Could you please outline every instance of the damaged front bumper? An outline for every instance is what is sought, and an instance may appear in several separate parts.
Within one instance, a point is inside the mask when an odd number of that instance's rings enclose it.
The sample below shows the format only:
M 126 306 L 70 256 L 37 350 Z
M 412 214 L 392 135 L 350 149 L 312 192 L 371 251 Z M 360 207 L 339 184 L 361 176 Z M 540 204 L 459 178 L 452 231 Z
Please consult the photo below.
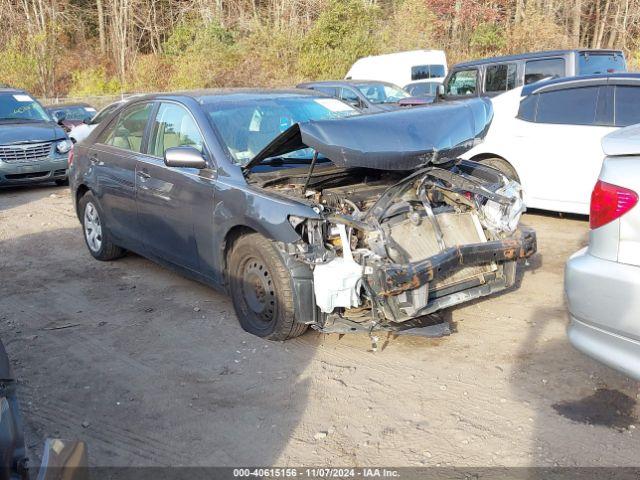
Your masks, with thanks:
M 391 264 L 377 268 L 368 276 L 369 284 L 373 292 L 380 297 L 393 296 L 409 290 L 414 290 L 427 284 L 447 277 L 467 266 L 512 261 L 529 257 L 535 253 L 537 248 L 536 233 L 531 229 L 521 227 L 512 237 L 506 239 L 452 247 L 424 260 L 402 265 Z

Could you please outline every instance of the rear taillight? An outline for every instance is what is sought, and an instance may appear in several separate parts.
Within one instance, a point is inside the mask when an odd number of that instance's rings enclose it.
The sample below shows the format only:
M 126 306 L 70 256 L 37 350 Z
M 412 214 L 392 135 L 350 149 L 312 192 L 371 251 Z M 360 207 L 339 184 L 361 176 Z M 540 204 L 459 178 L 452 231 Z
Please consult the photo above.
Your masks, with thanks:
M 631 190 L 599 180 L 595 186 L 591 196 L 590 217 L 590 229 L 596 229 L 620 217 L 633 208 L 638 203 L 638 194 Z
M 71 148 L 68 153 L 68 165 L 69 169 L 71 167 L 73 163 L 74 153 L 74 147 L 72 144 Z

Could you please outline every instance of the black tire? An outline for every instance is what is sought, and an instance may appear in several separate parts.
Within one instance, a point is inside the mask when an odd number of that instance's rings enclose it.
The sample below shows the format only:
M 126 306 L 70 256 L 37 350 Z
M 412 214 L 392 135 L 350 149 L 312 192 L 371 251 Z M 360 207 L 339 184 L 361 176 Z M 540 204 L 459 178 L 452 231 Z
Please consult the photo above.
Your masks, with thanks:
M 69 185 L 69 181 L 68 178 L 64 178 L 66 179 L 57 179 L 55 180 L 55 184 L 58 186 L 67 186 Z
M 510 163 L 503 159 L 498 157 L 493 157 L 480 160 L 479 162 L 486 165 L 490 166 L 498 170 L 506 176 L 510 180 L 514 180 L 520 183 L 519 177 L 517 173 Z
M 89 251 L 94 258 L 101 261 L 108 261 L 116 259 L 124 255 L 125 250 L 114 244 L 109 233 L 108 228 L 104 223 L 102 211 L 98 201 L 90 191 L 83 195 L 79 201 L 78 206 L 85 242 Z M 98 241 L 92 241 L 89 229 L 94 232 L 94 239 Z M 98 225 L 99 229 L 94 227 Z M 97 219 L 97 222 L 93 218 Z
M 228 276 L 233 304 L 241 326 L 245 331 L 269 340 L 282 341 L 299 336 L 306 331 L 307 325 L 295 322 L 294 305 L 294 293 L 290 274 L 273 243 L 257 233 L 252 233 L 241 237 L 235 242 L 228 256 Z

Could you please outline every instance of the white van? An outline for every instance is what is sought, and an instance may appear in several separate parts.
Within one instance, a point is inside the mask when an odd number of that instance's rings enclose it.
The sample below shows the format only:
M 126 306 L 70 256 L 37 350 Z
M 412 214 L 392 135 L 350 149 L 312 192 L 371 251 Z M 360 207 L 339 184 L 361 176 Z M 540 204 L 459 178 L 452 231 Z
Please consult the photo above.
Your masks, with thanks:
M 365 57 L 356 61 L 350 69 L 345 78 L 349 80 L 375 80 L 389 82 L 403 87 L 412 82 L 418 80 L 443 81 L 447 73 L 447 65 L 445 52 L 441 50 L 417 50 Z

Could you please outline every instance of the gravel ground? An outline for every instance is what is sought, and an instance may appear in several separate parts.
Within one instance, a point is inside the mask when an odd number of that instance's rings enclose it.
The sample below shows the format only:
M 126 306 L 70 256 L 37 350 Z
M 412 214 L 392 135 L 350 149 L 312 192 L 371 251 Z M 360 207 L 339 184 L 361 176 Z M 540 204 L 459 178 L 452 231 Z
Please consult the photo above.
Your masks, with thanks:
M 562 287 L 564 262 L 571 253 L 587 243 L 587 220 L 534 213 L 523 218 L 538 231 L 539 252 L 526 266 L 518 289 L 445 312 L 456 332 L 442 339 L 383 336 L 375 354 L 366 335 L 322 335 L 312 331 L 292 341 L 272 344 L 241 331 L 228 297 L 132 254 L 112 263 L 97 262 L 87 253 L 67 188 L 41 187 L 0 189 L 0 333 L 18 375 L 30 453 L 36 464 L 45 436 L 86 440 L 92 466 L 164 465 L 395 466 L 597 466 L 638 465 L 640 446 L 640 385 L 574 351 L 565 338 L 566 315 Z

